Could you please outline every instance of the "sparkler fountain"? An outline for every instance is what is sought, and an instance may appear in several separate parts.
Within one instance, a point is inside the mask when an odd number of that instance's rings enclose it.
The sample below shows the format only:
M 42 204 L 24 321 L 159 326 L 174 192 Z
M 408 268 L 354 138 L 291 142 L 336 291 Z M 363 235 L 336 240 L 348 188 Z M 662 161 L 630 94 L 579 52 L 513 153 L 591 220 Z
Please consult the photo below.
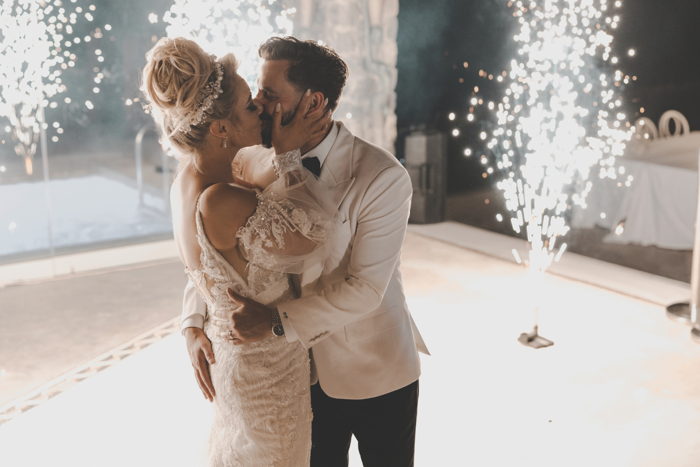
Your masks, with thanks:
M 484 104 L 496 114 L 497 126 L 491 133 L 481 132 L 481 138 L 487 144 L 491 157 L 481 156 L 489 174 L 494 172 L 493 163 L 504 177 L 496 185 L 504 194 L 513 229 L 519 234 L 524 227 L 529 243 L 528 270 L 537 285 L 548 267 L 564 253 L 566 246 L 561 240 L 569 230 L 566 217 L 573 204 L 586 208 L 586 197 L 593 186 L 589 178 L 595 171 L 602 178 L 618 178 L 614 160 L 621 155 L 631 135 L 619 94 L 620 86 L 630 81 L 620 70 L 611 71 L 619 61 L 612 54 L 612 32 L 621 20 L 613 11 L 621 7 L 621 1 L 595 0 L 539 0 L 508 2 L 521 26 L 514 39 L 518 47 L 518 57 L 511 62 L 510 72 L 496 78 L 506 88 L 501 102 Z M 537 348 L 549 346 L 552 342 L 539 336 L 536 305 L 534 330 L 520 335 L 519 342 Z M 475 107 L 480 101 L 475 94 L 471 104 Z M 473 106 L 467 119 L 474 121 Z M 539 296 L 536 284 L 534 293 Z
M 77 55 L 71 52 L 71 47 L 101 37 L 98 27 L 95 33 L 81 39 L 72 28 L 81 18 L 93 22 L 94 5 L 83 7 L 74 0 L 69 1 L 0 0 L 0 116 L 9 119 L 10 126 L 6 127 L 6 131 L 11 132 L 15 145 L 15 152 L 25 160 L 27 173 L 31 175 L 33 171 L 33 160 L 40 135 L 44 135 L 48 125 L 45 120 L 45 107 L 56 108 L 59 102 L 50 100 L 67 89 L 61 79 L 62 71 L 75 66 Z M 47 169 L 46 152 L 46 140 L 41 144 L 45 170 Z M 59 135 L 64 132 L 56 121 L 52 126 Z M 94 106 L 89 100 L 84 104 L 89 110 Z M 104 61 L 98 52 L 97 61 Z M 54 142 L 59 137 L 53 136 Z

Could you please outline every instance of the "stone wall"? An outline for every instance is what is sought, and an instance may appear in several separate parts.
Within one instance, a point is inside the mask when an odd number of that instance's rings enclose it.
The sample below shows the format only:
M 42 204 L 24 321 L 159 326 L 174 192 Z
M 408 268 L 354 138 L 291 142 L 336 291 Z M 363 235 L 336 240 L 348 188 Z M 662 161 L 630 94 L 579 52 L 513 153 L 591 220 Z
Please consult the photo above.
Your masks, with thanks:
M 394 153 L 394 146 L 397 130 L 396 120 L 397 44 L 399 0 L 295 0 L 291 2 L 298 10 L 294 22 L 294 35 L 301 39 L 320 40 L 334 48 L 350 67 L 350 78 L 334 118 L 344 122 L 353 133 Z

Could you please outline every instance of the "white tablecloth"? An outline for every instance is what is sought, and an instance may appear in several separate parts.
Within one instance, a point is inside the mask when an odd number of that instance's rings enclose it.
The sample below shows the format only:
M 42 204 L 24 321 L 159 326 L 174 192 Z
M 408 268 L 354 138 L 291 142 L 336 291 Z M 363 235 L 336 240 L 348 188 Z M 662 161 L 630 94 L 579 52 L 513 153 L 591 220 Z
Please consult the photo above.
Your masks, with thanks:
M 698 193 L 698 150 L 696 144 L 700 147 L 700 139 L 694 132 L 689 137 L 667 142 L 663 141 L 655 142 L 634 153 L 634 157 L 618 158 L 619 165 L 625 168 L 625 175 L 619 175 L 617 180 L 592 178 L 594 186 L 587 199 L 588 209 L 574 208 L 571 225 L 576 228 L 591 228 L 597 225 L 609 229 L 614 232 L 603 238 L 606 243 L 636 244 L 647 246 L 652 245 L 667 249 L 689 250 L 693 249 Z M 613 231 L 624 221 L 624 230 L 619 236 Z M 629 175 L 634 176 L 630 188 L 624 185 Z M 665 149 L 670 151 L 666 154 L 658 154 Z M 621 187 L 617 186 L 618 182 L 622 183 Z

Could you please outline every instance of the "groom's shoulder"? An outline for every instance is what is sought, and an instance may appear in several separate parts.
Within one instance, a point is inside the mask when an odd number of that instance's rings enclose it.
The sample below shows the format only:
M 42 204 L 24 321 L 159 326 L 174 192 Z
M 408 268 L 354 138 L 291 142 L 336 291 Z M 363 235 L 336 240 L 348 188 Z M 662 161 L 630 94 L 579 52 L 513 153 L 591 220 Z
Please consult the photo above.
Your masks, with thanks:
M 407 176 L 407 172 L 403 166 L 394 155 L 385 149 L 375 144 L 353 135 L 354 140 L 353 155 L 353 168 L 356 175 L 362 174 L 375 176 L 387 169 L 395 168 L 391 172 L 395 173 L 397 177 Z

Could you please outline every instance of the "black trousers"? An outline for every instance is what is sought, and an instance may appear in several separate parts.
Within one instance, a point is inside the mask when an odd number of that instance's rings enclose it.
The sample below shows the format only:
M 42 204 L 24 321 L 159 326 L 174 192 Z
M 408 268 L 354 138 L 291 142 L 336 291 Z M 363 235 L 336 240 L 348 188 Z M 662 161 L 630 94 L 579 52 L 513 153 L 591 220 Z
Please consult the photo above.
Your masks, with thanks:
M 415 437 L 419 388 L 418 381 L 391 393 L 374 398 L 361 400 L 334 399 L 325 394 L 318 383 L 311 387 L 311 397 L 313 413 L 311 467 L 348 467 L 348 455 L 352 434 L 356 437 L 364 467 L 413 467 L 414 463 Z

